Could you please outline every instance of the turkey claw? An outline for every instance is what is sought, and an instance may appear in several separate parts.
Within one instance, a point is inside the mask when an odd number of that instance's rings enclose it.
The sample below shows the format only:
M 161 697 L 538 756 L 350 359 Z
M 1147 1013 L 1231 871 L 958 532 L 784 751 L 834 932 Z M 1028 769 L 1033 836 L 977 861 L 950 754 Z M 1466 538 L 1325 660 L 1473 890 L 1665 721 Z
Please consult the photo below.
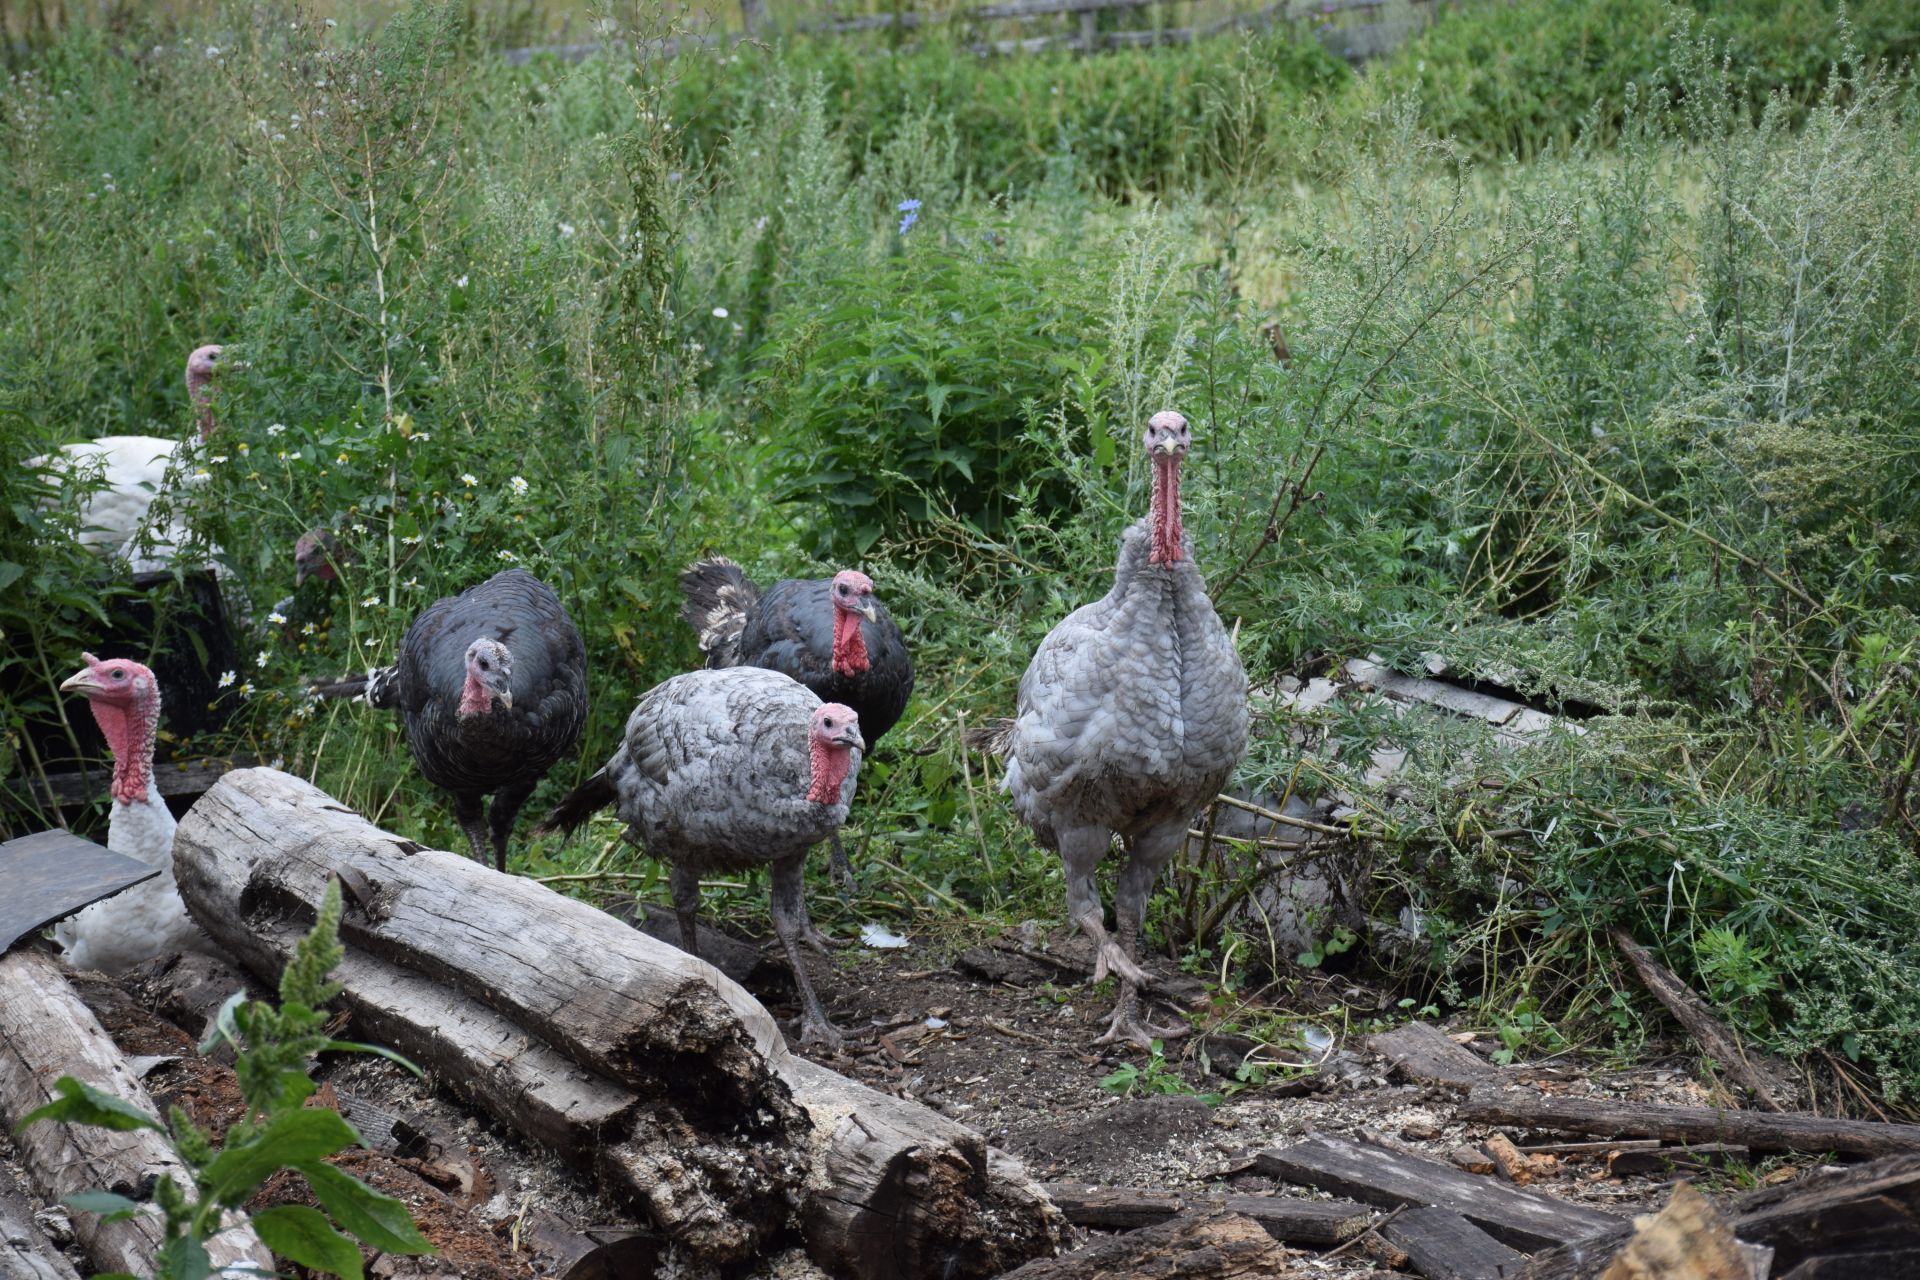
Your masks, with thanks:
M 1185 1026 L 1162 1026 L 1151 1023 L 1140 1017 L 1137 1008 L 1130 1010 L 1124 1007 L 1115 1010 L 1107 1032 L 1092 1042 L 1097 1045 L 1128 1043 L 1137 1047 L 1144 1053 L 1151 1053 L 1156 1042 L 1177 1039 L 1189 1035 L 1192 1028 Z
M 844 1035 L 828 1021 L 811 1018 L 803 1018 L 801 1027 L 800 1042 L 803 1047 L 811 1047 L 838 1054 L 844 1046 Z
M 1118 976 L 1122 981 L 1136 988 L 1148 988 L 1151 984 L 1151 980 L 1144 970 L 1133 961 L 1120 946 L 1110 939 L 1103 939 L 1097 946 L 1095 966 L 1090 981 L 1095 985 L 1107 977 L 1110 972 Z
M 853 940 L 832 938 L 817 929 L 809 929 L 803 936 L 803 941 L 820 955 L 829 957 L 834 951 L 847 949 L 857 945 Z

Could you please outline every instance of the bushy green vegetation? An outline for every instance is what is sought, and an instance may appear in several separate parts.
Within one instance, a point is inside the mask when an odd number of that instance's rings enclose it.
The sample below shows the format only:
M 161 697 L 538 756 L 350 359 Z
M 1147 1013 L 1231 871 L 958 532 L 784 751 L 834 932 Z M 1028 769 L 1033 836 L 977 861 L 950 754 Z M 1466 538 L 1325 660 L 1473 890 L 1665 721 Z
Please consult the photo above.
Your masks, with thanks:
M 1397 962 L 1418 997 L 1469 1007 L 1519 1052 L 1642 1030 L 1605 930 L 1624 924 L 1768 1046 L 1870 1076 L 1896 1101 L 1920 1090 L 1920 894 L 1913 580 L 1920 401 L 1920 120 L 1911 78 L 1870 56 L 1913 46 L 1902 9 L 1856 9 L 1856 36 L 1812 9 L 1738 5 L 1685 35 L 1684 13 L 1620 1 L 1606 23 L 1551 4 L 1471 7 L 1364 76 L 1276 38 L 1083 59 L 985 62 L 933 43 L 906 54 L 811 45 L 663 63 L 501 66 L 453 10 L 415 7 L 371 35 L 235 6 L 216 22 L 117 34 L 81 28 L 23 63 L 0 97 L 1 572 L 14 723 L 41 714 L 113 592 L 108 569 L 65 546 L 20 461 L 59 440 L 118 430 L 186 434 L 182 356 L 213 338 L 250 363 L 225 379 L 191 514 L 258 603 L 291 590 L 293 538 L 328 524 L 353 551 L 342 586 L 305 586 L 293 622 L 251 643 L 233 689 L 240 738 L 385 822 L 445 846 L 455 835 L 443 803 L 409 772 L 392 726 L 355 708 L 307 703 L 297 679 L 384 659 L 416 608 L 511 561 L 551 581 L 588 634 L 596 708 L 573 780 L 604 758 L 636 693 L 693 661 L 672 574 L 706 548 L 772 577 L 858 561 L 909 628 L 923 676 L 898 744 L 863 774 L 860 911 L 943 922 L 1058 915 L 1060 881 L 954 743 L 956 720 L 1006 712 L 1030 648 L 1067 609 L 1102 591 L 1116 533 L 1146 502 L 1135 432 L 1156 407 L 1181 406 L 1197 434 L 1188 528 L 1257 683 L 1373 651 L 1413 671 L 1428 653 L 1582 715 L 1581 728 L 1516 751 L 1459 722 L 1342 711 L 1301 752 L 1284 722 L 1262 725 L 1243 783 L 1365 795 L 1376 912 L 1418 911 L 1424 947 Z M 1228 911 L 1248 867 L 1214 853 L 1156 907 L 1161 941 L 1245 963 L 1261 927 Z M 522 867 L 648 887 L 657 872 L 585 842 L 533 845 Z M 1407 800 L 1363 785 L 1368 750 L 1387 732 L 1412 749 Z M 1324 964 L 1386 962 L 1360 944 L 1320 955 Z

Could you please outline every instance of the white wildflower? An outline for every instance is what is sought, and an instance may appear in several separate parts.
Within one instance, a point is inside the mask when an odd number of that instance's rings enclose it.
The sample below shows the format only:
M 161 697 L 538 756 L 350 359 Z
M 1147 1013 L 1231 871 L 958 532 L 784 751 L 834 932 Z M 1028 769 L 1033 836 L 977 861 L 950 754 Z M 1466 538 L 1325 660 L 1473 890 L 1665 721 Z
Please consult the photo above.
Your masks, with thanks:
M 712 309 L 711 315 L 716 318 L 725 319 L 729 317 L 729 312 L 727 308 L 723 306 L 717 306 Z
M 370 594 L 361 601 L 361 606 L 367 608 L 376 607 L 379 603 L 379 598 L 377 594 Z
M 517 475 L 513 475 L 507 484 L 515 496 L 523 497 L 529 492 L 530 486 L 524 477 Z
M 222 464 L 229 460 L 227 455 L 213 455 L 209 460 L 211 464 Z
M 205 52 L 205 56 L 211 59 L 220 58 L 222 51 L 216 46 L 211 45 L 206 47 Z
M 235 681 L 237 677 L 236 672 L 232 670 L 227 670 L 222 673 L 218 680 L 217 685 L 220 688 L 226 688 L 232 685 Z
M 470 473 L 463 473 L 459 478 L 465 487 L 472 487 L 477 484 L 477 477 Z
M 456 279 L 456 288 L 464 289 L 468 286 L 469 276 L 464 274 Z
M 267 665 L 270 660 L 270 655 L 267 650 L 263 649 L 257 652 L 255 660 L 256 667 L 263 668 Z
M 503 561 L 510 562 L 515 562 L 518 558 L 511 550 L 502 549 L 497 552 L 497 558 Z
M 283 625 L 288 622 L 288 618 L 283 614 L 276 610 L 269 613 L 267 620 L 270 624 L 279 625 Z
M 576 228 L 571 224 L 564 222 L 559 222 L 558 227 L 559 235 L 564 239 L 571 238 L 576 232 Z
M 275 423 L 268 426 L 266 430 L 266 434 L 271 437 L 283 434 L 287 429 L 286 425 L 282 423 Z
M 302 626 L 301 633 L 304 636 L 310 636 L 316 633 L 317 629 L 316 624 L 309 622 Z

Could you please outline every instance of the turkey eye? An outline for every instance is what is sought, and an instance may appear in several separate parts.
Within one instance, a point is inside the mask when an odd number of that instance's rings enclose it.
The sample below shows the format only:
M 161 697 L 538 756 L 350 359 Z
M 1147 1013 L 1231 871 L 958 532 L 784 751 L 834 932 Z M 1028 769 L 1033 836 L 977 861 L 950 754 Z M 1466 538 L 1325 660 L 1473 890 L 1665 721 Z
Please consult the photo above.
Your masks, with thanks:
M 824 726 L 830 729 L 834 727 L 833 719 L 829 718 L 824 720 Z
M 122 670 L 115 670 L 112 677 L 116 680 L 124 680 L 126 673 Z

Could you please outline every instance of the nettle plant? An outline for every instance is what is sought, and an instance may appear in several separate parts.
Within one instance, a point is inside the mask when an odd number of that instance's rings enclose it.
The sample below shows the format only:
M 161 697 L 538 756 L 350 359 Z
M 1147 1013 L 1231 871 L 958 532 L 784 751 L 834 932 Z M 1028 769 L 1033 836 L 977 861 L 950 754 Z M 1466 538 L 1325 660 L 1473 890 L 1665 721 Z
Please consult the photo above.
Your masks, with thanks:
M 341 990 L 325 977 L 344 954 L 337 937 L 342 904 L 337 880 L 329 884 L 314 929 L 298 946 L 279 983 L 279 1007 L 237 993 L 222 1006 L 200 1049 L 205 1054 L 224 1042 L 236 1049 L 235 1073 L 247 1108 L 219 1145 L 177 1105 L 163 1123 L 128 1102 L 67 1075 L 56 1081 L 57 1099 L 25 1116 L 20 1128 L 45 1119 L 121 1131 L 152 1129 L 168 1135 L 194 1178 L 189 1187 L 162 1175 L 153 1187 L 152 1202 L 164 1217 L 164 1239 L 153 1280 L 204 1280 L 213 1271 L 205 1243 L 276 1173 L 287 1168 L 301 1173 L 326 1212 L 303 1205 L 277 1205 L 247 1215 L 259 1238 L 278 1255 L 316 1272 L 357 1280 L 364 1274 L 356 1239 L 385 1253 L 424 1254 L 436 1251 L 415 1226 L 404 1204 L 325 1161 L 327 1157 L 362 1142 L 355 1128 L 334 1109 L 302 1105 L 317 1090 L 305 1067 L 314 1054 L 325 1051 L 372 1052 L 419 1070 L 384 1048 L 331 1039 L 322 1031 L 324 1004 Z M 143 1212 L 145 1205 L 104 1190 L 67 1197 L 67 1205 L 117 1222 Z

